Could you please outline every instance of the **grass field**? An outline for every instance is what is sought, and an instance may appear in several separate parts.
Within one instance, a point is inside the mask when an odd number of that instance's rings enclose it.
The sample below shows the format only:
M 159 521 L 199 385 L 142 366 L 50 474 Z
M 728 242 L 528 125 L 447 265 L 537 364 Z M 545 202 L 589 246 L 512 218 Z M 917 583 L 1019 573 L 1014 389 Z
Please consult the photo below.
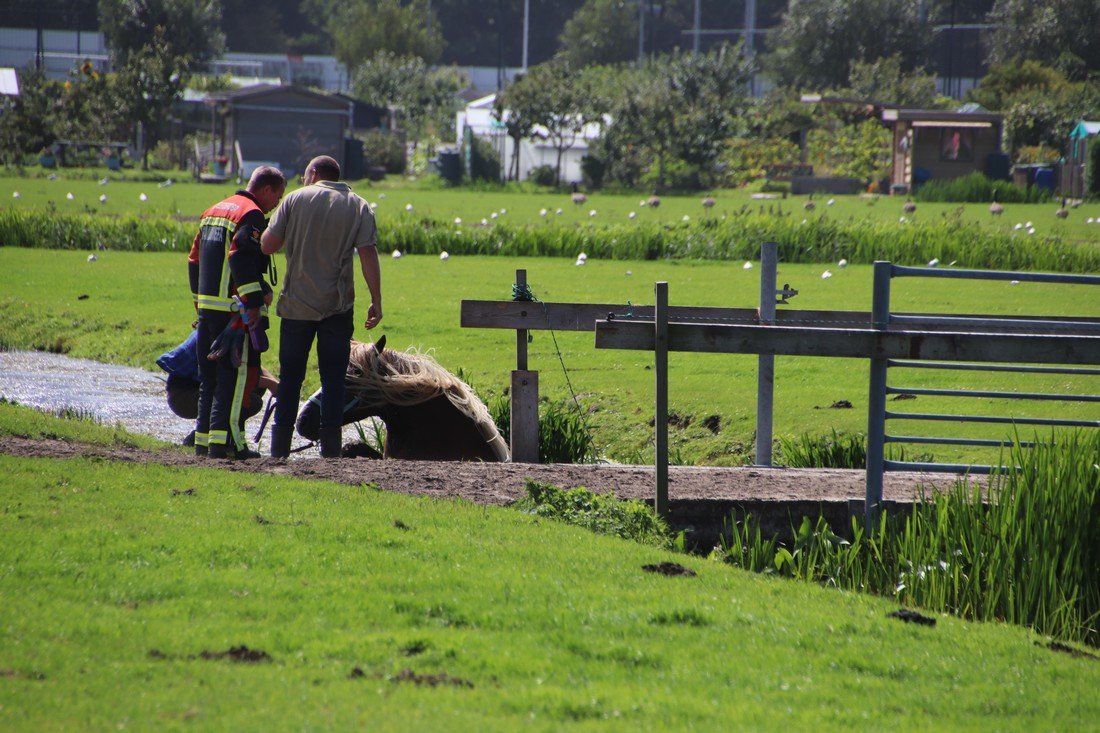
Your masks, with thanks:
M 453 257 L 445 262 L 423 255 L 383 261 L 385 319 L 373 335 L 358 327 L 359 339 L 386 334 L 391 347 L 429 349 L 444 366 L 463 373 L 484 396 L 501 393 L 515 364 L 513 332 L 458 328 L 461 299 L 510 299 L 515 268 L 525 268 L 534 293 L 543 300 L 651 304 L 654 280 L 668 280 L 672 304 L 756 307 L 759 269 L 744 270 L 739 263 L 691 262 L 616 262 L 590 260 L 583 268 L 557 258 Z M 187 288 L 184 254 L 105 252 L 92 264 L 82 252 L 5 248 L 0 248 L 0 347 L 62 350 L 72 355 L 152 369 L 158 355 L 183 339 L 194 316 Z M 562 362 L 589 418 L 601 456 L 629 462 L 651 462 L 653 378 L 651 356 L 641 352 L 596 351 L 591 334 L 537 332 L 529 346 L 531 368 L 539 370 L 541 392 L 558 401 L 569 397 Z M 672 354 L 669 407 L 691 423 L 671 430 L 672 455 L 678 462 L 723 465 L 743 463 L 751 454 L 755 416 L 756 356 Z M 866 430 L 867 364 L 850 360 L 782 358 L 777 360 L 776 435 L 827 434 L 833 429 L 852 432 Z M 900 281 L 895 285 L 894 304 L 898 310 L 1010 314 L 1099 315 L 1100 305 L 1083 287 L 985 282 L 960 288 L 953 281 Z M 801 291 L 788 308 L 870 310 L 871 269 L 867 267 L 830 268 L 834 277 L 822 279 L 823 265 L 781 265 L 778 278 Z M 1094 419 L 1092 406 L 1053 403 L 1007 404 L 1002 400 L 983 400 L 970 409 L 985 414 L 1060 415 Z M 959 386 L 1014 391 L 1026 389 L 1015 376 L 934 374 L 920 382 L 929 387 Z M 1028 377 L 1027 391 L 1095 391 L 1079 378 Z M 923 411 L 959 411 L 947 398 L 922 398 L 905 406 L 919 405 Z M 710 415 L 719 415 L 721 428 L 716 435 L 701 424 Z M 278 327 L 271 329 L 273 348 L 265 363 L 276 363 Z M 936 450 L 936 458 L 953 459 L 966 454 Z M 849 401 L 854 409 L 829 409 L 841 399 Z M 919 432 L 919 426 L 906 426 L 897 432 Z
M 750 574 L 716 563 L 616 540 L 510 510 L 393 495 L 376 489 L 212 470 L 174 470 L 154 465 L 1 457 L 0 512 L 0 729 L 44 731 L 122 729 L 460 731 L 786 729 L 1089 730 L 1100 717 L 1100 666 L 1091 655 L 1050 650 L 1048 640 L 1015 626 L 967 623 L 942 615 L 931 628 L 886 617 L 898 607 L 886 600 Z M 698 572 L 697 577 L 668 577 L 642 571 L 642 564 L 677 562 Z M 0 433 L 11 431 L 16 408 L 0 408 Z M 61 422 L 41 415 L 46 431 L 65 433 Z
M 701 204 L 702 196 L 664 196 L 658 209 L 639 206 L 645 195 L 591 193 L 585 205 L 572 205 L 569 194 L 551 191 L 525 193 L 491 190 L 441 189 L 395 178 L 377 185 L 365 180 L 353 183 L 355 190 L 376 205 L 380 222 L 428 218 L 450 222 L 460 218 L 463 226 L 474 226 L 499 220 L 527 224 L 585 224 L 667 222 L 719 217 L 748 207 L 754 210 L 791 212 L 806 218 L 898 223 L 901 217 L 913 222 L 931 222 L 961 216 L 963 220 L 977 222 L 993 231 L 1012 232 L 1017 224 L 1033 224 L 1037 237 L 1056 236 L 1071 242 L 1096 243 L 1100 238 L 1100 223 L 1088 224 L 1088 219 L 1100 220 L 1100 203 L 1087 203 L 1072 211 L 1065 220 L 1056 218 L 1057 202 L 1034 204 L 1006 204 L 1003 216 L 991 217 L 987 204 L 920 203 L 915 214 L 903 213 L 901 197 L 864 199 L 856 196 L 816 197 L 813 212 L 804 211 L 805 196 L 771 200 L 753 200 L 748 190 L 714 191 L 715 205 L 708 213 Z M 209 206 L 234 191 L 234 184 L 212 185 L 182 181 L 163 189 L 153 182 L 113 181 L 102 187 L 93 179 L 71 179 L 62 170 L 54 181 L 43 178 L 0 177 L 0 206 L 73 213 L 135 214 L 196 218 Z M 101 195 L 107 195 L 106 203 L 98 201 Z

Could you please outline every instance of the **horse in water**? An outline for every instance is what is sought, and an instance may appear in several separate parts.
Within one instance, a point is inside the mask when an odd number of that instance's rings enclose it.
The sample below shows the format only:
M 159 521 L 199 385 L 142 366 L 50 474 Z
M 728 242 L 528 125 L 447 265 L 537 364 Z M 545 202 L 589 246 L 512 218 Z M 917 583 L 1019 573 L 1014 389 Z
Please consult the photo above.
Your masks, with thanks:
M 425 354 L 386 350 L 384 335 L 375 343 L 352 342 L 348 369 L 345 378 L 346 400 L 343 417 L 345 425 L 376 415 L 387 426 L 383 457 L 417 460 L 474 460 L 505 462 L 510 460 L 509 450 L 486 407 L 469 386 Z M 320 423 L 320 392 L 313 394 L 300 412 L 297 421 L 297 432 L 306 439 L 317 440 Z

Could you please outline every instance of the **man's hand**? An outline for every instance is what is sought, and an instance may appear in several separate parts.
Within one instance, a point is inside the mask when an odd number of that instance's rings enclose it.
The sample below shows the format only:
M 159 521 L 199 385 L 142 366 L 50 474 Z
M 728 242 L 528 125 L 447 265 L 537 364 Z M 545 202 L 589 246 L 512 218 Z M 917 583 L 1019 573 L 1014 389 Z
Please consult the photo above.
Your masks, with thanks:
M 380 305 L 376 303 L 372 303 L 368 310 L 367 318 L 365 322 L 365 326 L 368 330 L 373 328 L 382 320 L 382 310 Z
M 259 307 L 256 308 L 250 308 L 245 311 L 246 316 L 244 319 L 249 330 L 254 330 L 261 327 L 261 315 Z

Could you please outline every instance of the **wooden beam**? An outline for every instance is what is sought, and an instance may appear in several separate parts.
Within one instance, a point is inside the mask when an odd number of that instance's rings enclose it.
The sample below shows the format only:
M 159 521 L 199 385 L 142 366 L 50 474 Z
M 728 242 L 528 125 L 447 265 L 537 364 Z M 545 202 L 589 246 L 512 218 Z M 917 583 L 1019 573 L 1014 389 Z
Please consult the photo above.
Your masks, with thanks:
M 654 307 L 644 305 L 519 302 L 462 300 L 460 326 L 468 328 L 492 328 L 516 330 L 592 331 L 597 321 L 617 320 L 631 322 L 623 315 L 630 313 L 632 319 L 654 322 Z M 891 324 L 887 330 L 947 331 L 962 332 L 998 330 L 1012 330 L 1014 321 L 1019 321 L 1019 330 L 1031 333 L 1053 331 L 1087 334 L 1096 332 L 1097 317 L 1059 317 L 1038 321 L 1033 317 L 943 314 L 914 314 L 898 313 L 891 316 L 905 318 L 905 324 Z M 871 325 L 871 314 L 867 311 L 839 311 L 783 309 L 775 313 L 776 324 L 782 326 L 814 326 L 844 328 L 863 328 Z M 669 322 L 687 322 L 759 325 L 758 310 L 753 308 L 669 306 Z
M 1042 364 L 1100 364 L 1100 336 L 1024 335 L 1013 333 L 930 332 L 922 331 L 879 331 L 871 329 L 848 329 L 742 325 L 715 325 L 670 323 L 668 350 L 714 353 L 733 353 L 854 358 L 928 359 L 947 361 L 985 362 L 1012 362 Z M 601 321 L 596 324 L 596 347 L 635 350 L 654 350 L 653 324 L 616 321 Z

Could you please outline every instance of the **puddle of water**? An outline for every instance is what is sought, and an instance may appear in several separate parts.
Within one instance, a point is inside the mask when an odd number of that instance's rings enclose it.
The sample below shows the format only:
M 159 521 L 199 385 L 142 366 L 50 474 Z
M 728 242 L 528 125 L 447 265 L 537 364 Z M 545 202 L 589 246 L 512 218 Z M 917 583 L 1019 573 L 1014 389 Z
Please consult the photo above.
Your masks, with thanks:
M 43 352 L 12 351 L 0 353 L 0 395 L 19 404 L 50 412 L 70 408 L 81 413 L 93 415 L 104 425 L 120 424 L 132 432 L 149 435 L 167 442 L 180 443 L 193 428 L 193 421 L 182 419 L 172 413 L 165 400 L 165 376 L 138 368 L 108 364 Z M 255 448 L 254 436 L 262 417 L 262 412 L 246 423 L 249 445 Z M 358 434 L 352 425 L 344 429 L 345 442 L 358 441 Z M 317 457 L 316 448 L 291 455 L 301 457 Z M 261 452 L 267 453 L 269 435 L 264 435 L 260 443 Z M 308 445 L 307 441 L 295 436 L 294 448 Z

